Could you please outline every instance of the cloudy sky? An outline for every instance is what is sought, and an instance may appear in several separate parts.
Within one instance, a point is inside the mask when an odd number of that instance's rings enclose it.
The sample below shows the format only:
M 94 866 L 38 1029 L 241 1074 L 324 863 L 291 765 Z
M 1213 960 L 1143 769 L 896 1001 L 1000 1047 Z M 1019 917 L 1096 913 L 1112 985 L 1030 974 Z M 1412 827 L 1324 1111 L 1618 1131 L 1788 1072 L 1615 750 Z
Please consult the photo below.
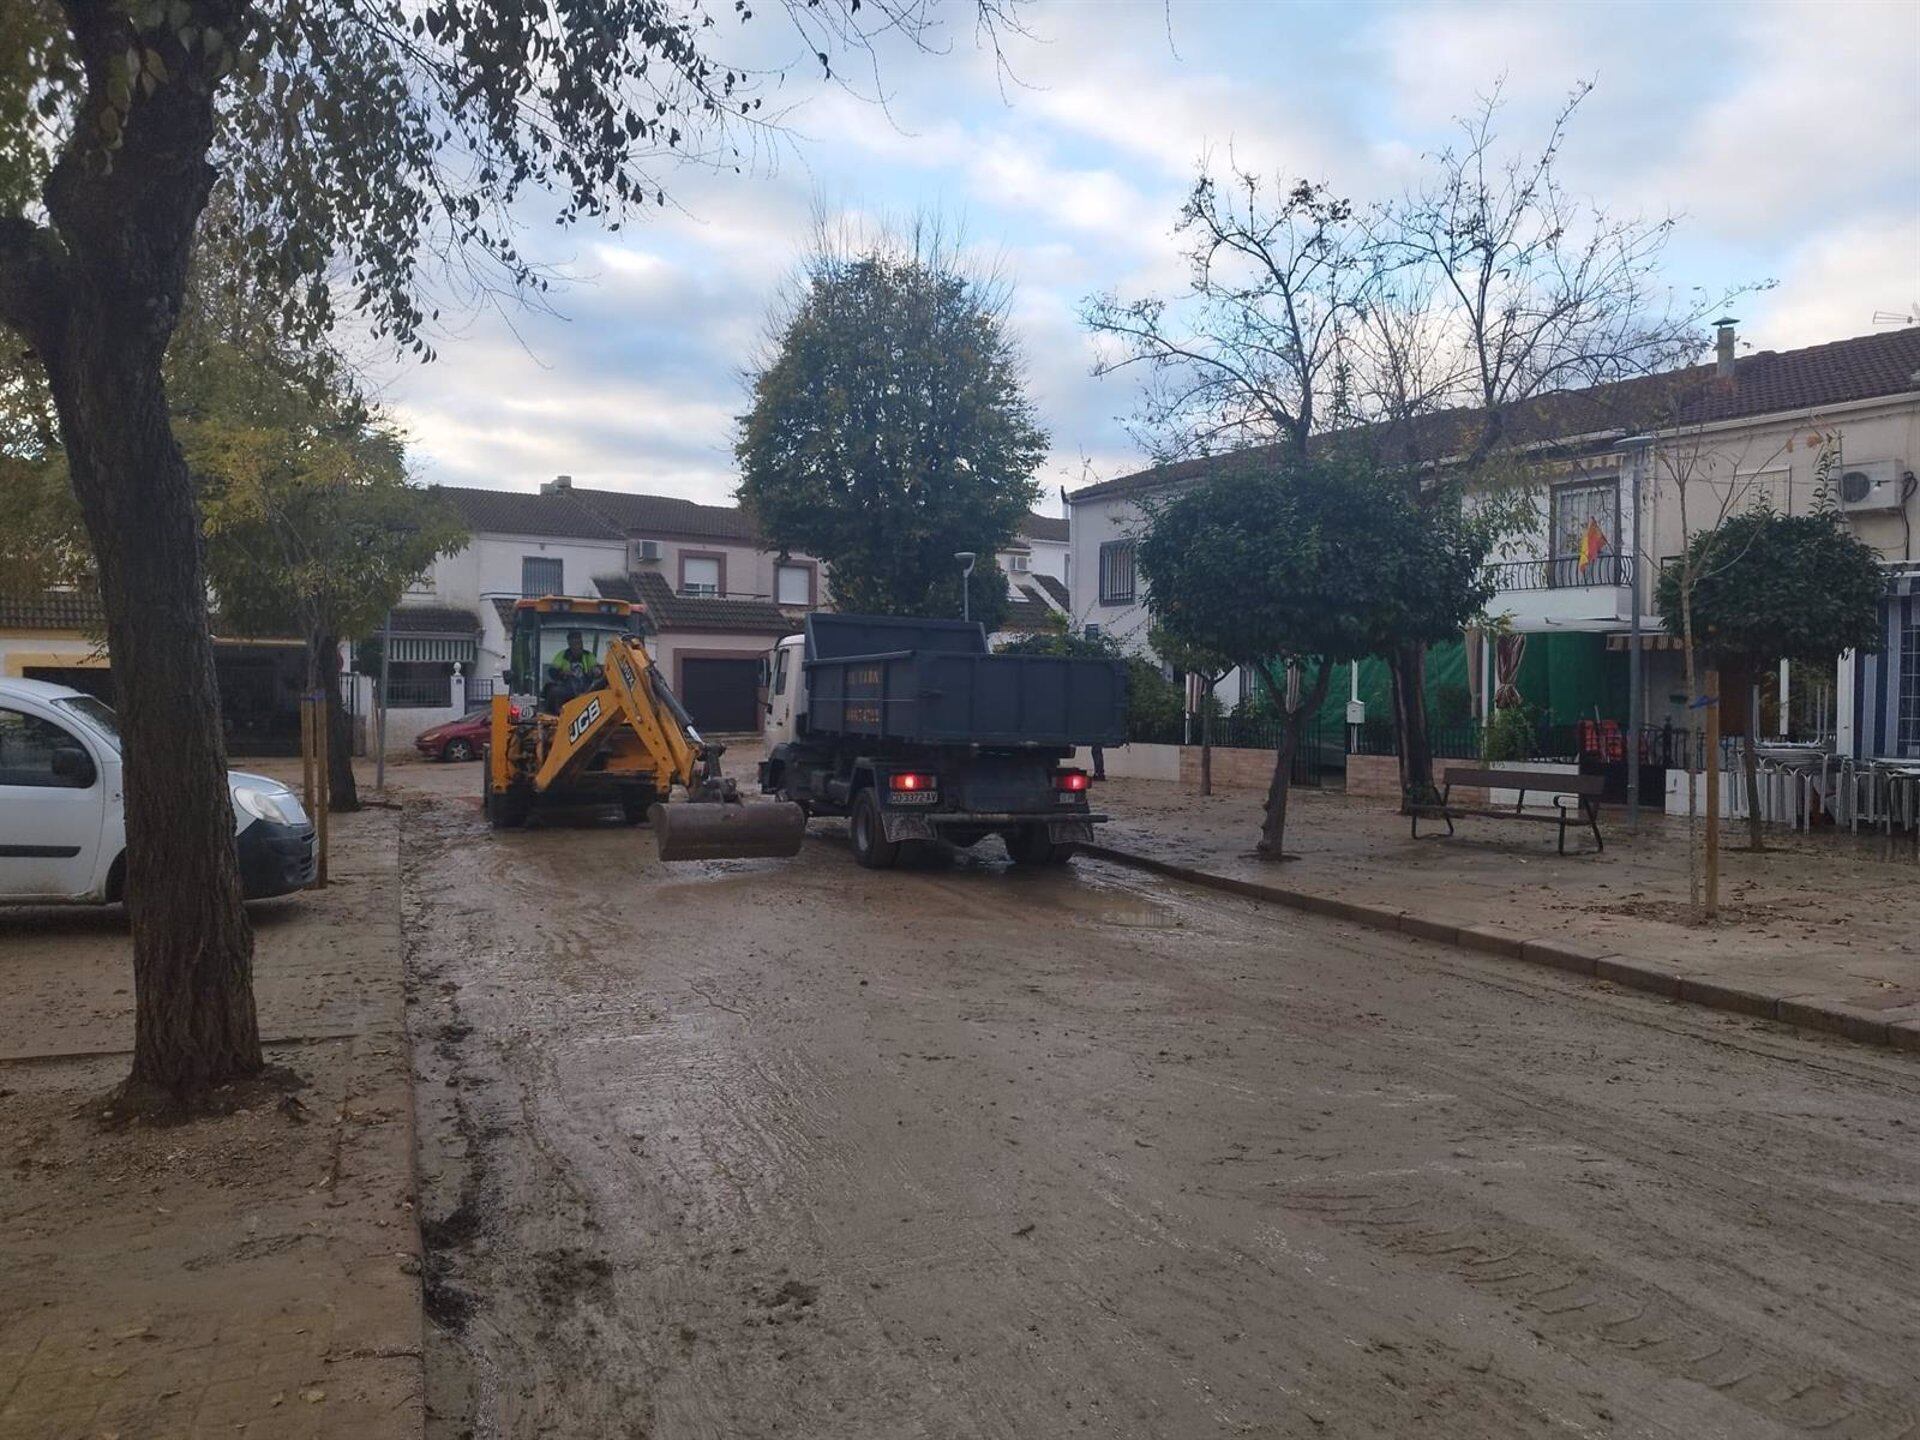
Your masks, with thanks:
M 1053 442 L 1042 509 L 1058 513 L 1057 489 L 1125 472 L 1141 459 L 1123 424 L 1135 401 L 1129 379 L 1090 377 L 1090 345 L 1076 312 L 1089 293 L 1174 294 L 1183 279 L 1171 223 L 1201 160 L 1327 181 L 1359 201 L 1390 197 L 1420 173 L 1421 155 L 1446 141 L 1453 120 L 1504 75 L 1504 135 L 1532 141 L 1575 83 L 1596 82 L 1563 155 L 1565 179 L 1617 211 L 1685 217 L 1668 262 L 1674 282 L 1714 287 L 1765 278 L 1779 283 L 1743 306 L 1741 334 L 1757 348 L 1785 348 L 1870 332 L 1876 311 L 1905 313 L 1920 302 L 1920 3 L 1483 3 L 1236 3 L 1232 0 L 1034 0 L 1022 14 L 1030 35 L 1007 37 L 1004 74 L 963 22 L 936 38 L 936 54 L 886 47 L 874 58 L 886 104 L 874 104 L 872 74 L 843 89 L 798 66 L 775 92 L 788 117 L 789 141 L 762 149 L 742 175 L 683 170 L 669 179 L 678 205 L 614 232 L 548 230 L 529 206 L 528 248 L 569 274 L 549 313 L 479 313 L 441 335 L 437 363 L 392 370 L 385 396 L 411 436 L 422 480 L 522 489 L 563 471 L 582 483 L 726 503 L 735 482 L 730 437 L 769 315 L 819 213 L 863 224 L 937 212 L 1007 277 L 1034 398 Z M 720 33 L 763 63 L 793 53 L 782 21 L 763 14 L 742 32 L 726 17 Z M 951 22 L 966 21 L 966 0 L 943 0 Z

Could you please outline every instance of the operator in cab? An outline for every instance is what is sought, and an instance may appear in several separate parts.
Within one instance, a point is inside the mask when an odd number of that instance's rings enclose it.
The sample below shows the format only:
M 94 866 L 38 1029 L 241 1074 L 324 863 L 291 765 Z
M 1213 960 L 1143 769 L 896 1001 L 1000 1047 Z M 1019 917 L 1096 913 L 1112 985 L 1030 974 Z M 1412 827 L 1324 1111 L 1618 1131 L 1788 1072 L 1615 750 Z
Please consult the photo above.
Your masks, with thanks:
M 568 631 L 566 648 L 557 654 L 548 665 L 548 691 L 550 706 L 555 712 L 569 700 L 590 690 L 600 680 L 602 672 L 596 657 L 584 648 L 584 638 L 581 631 Z

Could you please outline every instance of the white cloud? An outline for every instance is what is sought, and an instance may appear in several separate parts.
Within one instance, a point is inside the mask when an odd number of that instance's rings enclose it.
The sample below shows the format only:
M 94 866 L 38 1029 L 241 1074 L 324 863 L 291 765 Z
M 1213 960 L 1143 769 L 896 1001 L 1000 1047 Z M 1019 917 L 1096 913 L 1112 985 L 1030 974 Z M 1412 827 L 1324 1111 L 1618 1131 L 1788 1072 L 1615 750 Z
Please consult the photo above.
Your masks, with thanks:
M 1871 218 L 1813 237 L 1792 251 L 1778 289 L 1768 293 L 1753 323 L 1743 328 L 1756 347 L 1774 349 L 1795 348 L 1872 332 L 1875 312 L 1907 313 L 1920 304 L 1920 213 Z
M 1728 238 L 1793 237 L 1829 227 L 1858 205 L 1882 200 L 1893 186 L 1910 208 L 1920 203 L 1920 84 L 1916 84 L 1916 55 L 1920 53 L 1920 23 L 1911 4 L 1844 4 L 1823 0 L 1818 3 L 1757 5 L 1734 12 L 1740 19 L 1730 86 L 1675 130 L 1672 143 L 1646 173 L 1643 190 L 1688 214 L 1692 224 Z
M 551 298 L 563 317 L 517 316 L 524 347 L 498 318 L 484 315 L 442 342 L 440 364 L 402 373 L 392 388 L 426 474 L 449 480 L 526 486 L 561 470 L 593 482 L 723 501 L 732 488 L 731 427 L 767 317 L 823 209 L 857 227 L 928 211 L 953 218 L 970 257 L 995 262 L 1014 286 L 1011 317 L 1054 450 L 1042 474 L 1049 485 L 1106 477 L 1139 463 L 1117 418 L 1133 409 L 1133 377 L 1091 378 L 1093 345 L 1076 312 L 1088 293 L 1177 296 L 1188 278 L 1171 225 L 1199 160 L 1327 180 L 1361 202 L 1397 192 L 1462 112 L 1505 71 L 1504 135 L 1525 146 L 1578 79 L 1599 78 L 1563 155 L 1569 182 L 1618 213 L 1688 212 L 1675 258 L 1690 279 L 1775 273 L 1783 285 L 1741 310 L 1754 343 L 1776 349 L 1866 332 L 1873 312 L 1912 305 L 1920 278 L 1920 88 L 1913 85 L 1916 13 L 1910 5 L 1569 6 L 1448 0 L 1366 8 L 1148 0 L 1036 4 L 1022 16 L 1041 38 L 1008 46 L 1018 83 L 1002 89 L 991 58 L 957 30 L 946 55 L 891 48 L 881 59 L 889 109 L 796 77 L 782 86 L 793 138 L 758 148 L 746 175 L 688 170 L 668 180 L 677 207 L 651 211 L 620 232 L 554 237 L 530 208 L 528 240 L 574 262 L 582 280 Z
M 1592 75 L 1597 62 L 1594 34 L 1578 35 L 1571 22 L 1574 11 L 1542 5 L 1455 4 L 1391 11 L 1371 32 L 1368 43 L 1378 48 L 1390 84 L 1382 88 L 1402 123 L 1440 130 L 1471 109 L 1499 83 L 1502 99 L 1521 114 L 1563 102 L 1574 82 Z
M 1056 223 L 1075 230 L 1095 231 L 1122 245 L 1131 241 L 1139 231 L 1141 216 L 1151 208 L 1139 190 L 1109 170 L 1077 170 L 1049 165 L 1039 144 L 1002 135 L 978 151 L 969 167 L 976 196 L 999 205 L 1045 215 Z

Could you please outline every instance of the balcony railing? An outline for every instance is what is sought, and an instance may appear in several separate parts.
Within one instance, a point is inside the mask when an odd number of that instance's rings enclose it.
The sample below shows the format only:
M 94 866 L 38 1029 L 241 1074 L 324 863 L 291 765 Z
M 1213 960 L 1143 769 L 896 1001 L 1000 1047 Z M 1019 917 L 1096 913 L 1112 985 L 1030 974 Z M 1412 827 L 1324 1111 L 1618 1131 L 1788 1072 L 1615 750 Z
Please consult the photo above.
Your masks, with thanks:
M 1510 592 L 1631 586 L 1633 582 L 1633 565 L 1631 555 L 1601 554 L 1583 567 L 1577 557 L 1536 558 L 1492 563 L 1487 568 L 1498 592 Z

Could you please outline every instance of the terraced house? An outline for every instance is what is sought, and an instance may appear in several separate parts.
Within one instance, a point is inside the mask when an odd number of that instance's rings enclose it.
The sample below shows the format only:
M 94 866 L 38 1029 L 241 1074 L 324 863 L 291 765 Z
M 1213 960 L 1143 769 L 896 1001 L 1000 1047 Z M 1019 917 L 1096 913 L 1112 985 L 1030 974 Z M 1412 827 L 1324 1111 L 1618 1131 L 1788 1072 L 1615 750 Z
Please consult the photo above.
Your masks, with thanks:
M 1879 656 L 1848 656 L 1829 674 L 1786 669 L 1723 679 L 1728 732 L 1822 740 L 1854 758 L 1920 757 L 1920 602 L 1916 602 L 1916 461 L 1920 461 L 1920 328 L 1911 326 L 1798 350 L 1741 354 L 1731 321 L 1720 326 L 1713 360 L 1683 370 L 1595 390 L 1546 396 L 1507 417 L 1534 519 L 1494 560 L 1494 613 L 1505 615 L 1512 638 L 1468 631 L 1459 645 L 1435 649 L 1428 694 L 1470 716 L 1485 716 L 1503 685 L 1561 726 L 1590 722 L 1616 755 L 1629 719 L 1629 648 L 1639 634 L 1643 712 L 1650 733 L 1690 725 L 1678 640 L 1665 632 L 1651 601 L 1660 570 L 1681 555 L 1686 534 L 1760 501 L 1791 514 L 1830 502 L 1886 562 L 1885 647 Z M 1149 596 L 1134 566 L 1134 538 L 1145 520 L 1141 500 L 1201 481 L 1220 461 L 1201 459 L 1125 475 L 1070 494 L 1076 623 L 1146 652 Z M 1481 417 L 1462 410 L 1423 418 L 1422 454 L 1459 454 Z M 1379 667 L 1362 667 L 1353 687 L 1373 717 L 1384 715 L 1385 681 Z M 1324 724 L 1338 735 L 1348 694 L 1330 698 Z M 1645 750 L 1657 762 L 1669 753 L 1650 735 Z M 1643 783 L 1664 783 L 1656 763 Z
M 700 726 L 709 733 L 751 732 L 762 726 L 761 657 L 810 610 L 831 604 L 830 576 L 814 556 L 779 553 L 764 543 L 743 510 L 675 498 L 578 486 L 563 474 L 530 492 L 441 486 L 472 532 L 468 546 L 438 561 L 393 611 L 388 748 L 405 748 L 413 735 L 487 696 L 506 665 L 513 603 L 524 596 L 561 594 L 629 600 L 646 606 L 646 645 Z M 1036 516 L 1000 560 L 1016 586 L 1016 610 L 1035 626 L 1066 607 L 1054 573 L 1063 569 L 1066 521 Z M 1031 594 L 1047 583 L 1056 585 L 1057 600 Z

